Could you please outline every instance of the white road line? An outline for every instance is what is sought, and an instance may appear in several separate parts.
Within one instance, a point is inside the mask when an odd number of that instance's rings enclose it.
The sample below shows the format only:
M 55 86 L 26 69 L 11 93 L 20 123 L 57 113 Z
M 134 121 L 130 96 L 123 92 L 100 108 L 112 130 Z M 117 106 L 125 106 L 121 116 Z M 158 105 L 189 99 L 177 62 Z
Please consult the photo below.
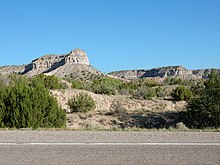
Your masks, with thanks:
M 27 146 L 34 146 L 34 145 L 38 146 L 42 145 L 43 146 L 63 146 L 61 145 L 68 146 L 220 146 L 220 143 L 216 142 L 217 143 L 213 143 L 195 142 L 196 143 L 188 142 L 179 142 L 157 143 L 126 143 L 128 142 L 122 143 L 88 143 L 76 143 L 72 142 L 68 143 L 61 143 L 63 142 L 57 143 L 47 143 L 42 142 L 38 143 L 39 142 L 33 143 L 29 142 L 23 143 L 21 142 L 17 143 L 13 142 L 11 143 L 0 143 L 0 146 L 20 146 L 18 145 Z

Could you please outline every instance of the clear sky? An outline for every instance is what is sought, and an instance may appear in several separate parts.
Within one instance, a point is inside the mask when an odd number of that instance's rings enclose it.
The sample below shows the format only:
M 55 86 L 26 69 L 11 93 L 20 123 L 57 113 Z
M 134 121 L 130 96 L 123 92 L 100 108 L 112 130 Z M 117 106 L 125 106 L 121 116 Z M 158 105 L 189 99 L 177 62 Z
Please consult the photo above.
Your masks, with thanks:
M 90 60 L 91 65 L 104 72 L 126 69 L 148 69 L 156 67 L 175 65 L 182 65 L 189 69 L 210 68 L 220 68 L 220 0 L 0 0 L 0 65 L 25 64 L 38 57 L 47 54 L 61 54 L 70 52 L 73 48 L 80 48 L 85 50 Z

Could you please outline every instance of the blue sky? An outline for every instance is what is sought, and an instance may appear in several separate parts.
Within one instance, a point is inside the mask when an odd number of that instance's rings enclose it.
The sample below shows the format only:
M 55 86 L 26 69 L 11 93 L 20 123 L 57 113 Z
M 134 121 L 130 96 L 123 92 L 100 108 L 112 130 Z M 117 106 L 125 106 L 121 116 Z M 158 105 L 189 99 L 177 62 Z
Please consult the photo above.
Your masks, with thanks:
M 90 60 L 91 65 L 104 72 L 126 69 L 147 69 L 155 67 L 175 65 L 182 65 L 189 69 L 210 68 L 220 68 L 220 0 L 0 0 L 0 65 L 25 64 L 38 57 L 48 53 L 59 54 L 67 53 L 76 48 L 81 48 L 85 50 Z

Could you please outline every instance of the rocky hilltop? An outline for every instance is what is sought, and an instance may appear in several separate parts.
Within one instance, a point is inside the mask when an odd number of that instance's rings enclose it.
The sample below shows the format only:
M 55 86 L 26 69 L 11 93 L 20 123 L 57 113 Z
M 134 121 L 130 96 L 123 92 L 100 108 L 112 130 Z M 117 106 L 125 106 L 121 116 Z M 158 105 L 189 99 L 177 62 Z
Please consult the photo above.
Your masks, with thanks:
M 26 65 L 16 66 L 4 66 L 0 67 L 0 74 L 5 75 L 16 73 L 28 76 L 33 76 L 39 74 L 55 75 L 59 77 L 85 78 L 90 79 L 91 75 L 98 75 L 103 74 L 98 71 L 90 65 L 89 60 L 85 52 L 81 49 L 74 49 L 68 53 L 59 55 L 53 54 L 48 54 L 38 58 L 34 60 L 30 63 Z M 177 77 L 185 79 L 196 79 L 207 78 L 207 76 L 211 71 L 211 69 L 207 69 L 189 70 L 182 66 L 169 66 L 165 67 L 162 67 L 150 69 L 130 70 L 125 70 L 112 72 L 107 75 L 115 78 L 128 79 L 128 80 L 140 78 L 154 78 Z M 215 70 L 220 74 L 220 68 Z
M 109 75 L 111 75 L 126 79 L 148 78 L 157 77 L 165 78 L 166 77 L 176 77 L 186 79 L 196 79 L 207 78 L 208 74 L 210 74 L 212 69 L 203 69 L 193 70 L 189 70 L 182 66 L 166 66 L 168 67 L 163 67 L 155 68 L 147 70 L 146 69 L 134 70 L 127 70 L 117 71 L 109 73 Z M 220 69 L 215 69 L 219 74 L 220 74 Z
M 0 73 L 3 74 L 9 74 L 16 73 L 29 76 L 33 76 L 39 74 L 55 75 L 59 77 L 61 77 L 78 76 L 75 74 L 79 74 L 82 72 L 89 72 L 92 74 L 101 74 L 96 69 L 90 66 L 88 57 L 84 51 L 80 49 L 74 49 L 69 53 L 60 55 L 50 54 L 45 55 L 34 60 L 29 64 L 20 66 L 10 66 L 0 67 Z

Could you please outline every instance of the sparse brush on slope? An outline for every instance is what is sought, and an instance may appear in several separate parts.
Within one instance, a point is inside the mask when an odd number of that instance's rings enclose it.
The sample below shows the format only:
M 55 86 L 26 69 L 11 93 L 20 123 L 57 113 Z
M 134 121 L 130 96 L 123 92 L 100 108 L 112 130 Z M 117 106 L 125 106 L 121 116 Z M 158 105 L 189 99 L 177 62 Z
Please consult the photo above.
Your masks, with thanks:
M 45 88 L 50 89 L 64 89 L 67 87 L 64 84 L 60 83 L 58 78 L 56 76 L 52 75 L 53 76 L 49 76 L 42 74 L 40 74 L 35 76 L 31 78 L 30 77 L 31 85 L 33 86 L 37 86 L 35 85 L 41 83 L 43 84 Z
M 192 91 L 187 88 L 184 86 L 179 86 L 175 88 L 171 94 L 172 97 L 177 100 L 190 100 L 193 96 L 193 95 Z
M 85 112 L 83 113 L 88 112 L 94 110 L 96 106 L 95 107 L 95 102 L 88 94 L 84 93 L 80 93 L 80 94 L 75 96 L 71 99 L 68 102 L 69 107 L 70 105 L 71 112 Z

